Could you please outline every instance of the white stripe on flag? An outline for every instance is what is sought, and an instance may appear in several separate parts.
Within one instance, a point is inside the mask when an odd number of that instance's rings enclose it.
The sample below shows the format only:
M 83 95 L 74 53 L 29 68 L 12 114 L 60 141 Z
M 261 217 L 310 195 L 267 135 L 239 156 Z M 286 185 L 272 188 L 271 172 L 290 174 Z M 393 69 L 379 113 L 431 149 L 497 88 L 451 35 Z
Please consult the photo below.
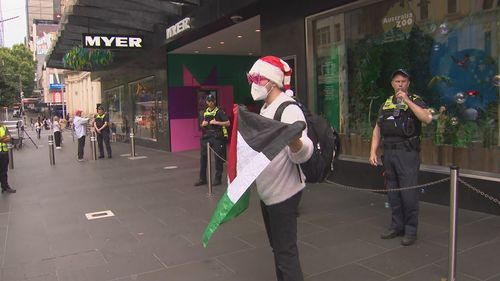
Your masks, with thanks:
M 266 168 L 270 161 L 265 155 L 254 150 L 248 145 L 240 133 L 238 131 L 237 148 L 237 177 L 229 184 L 227 191 L 227 195 L 232 202 L 237 202 L 244 193 L 255 180 L 260 173 Z

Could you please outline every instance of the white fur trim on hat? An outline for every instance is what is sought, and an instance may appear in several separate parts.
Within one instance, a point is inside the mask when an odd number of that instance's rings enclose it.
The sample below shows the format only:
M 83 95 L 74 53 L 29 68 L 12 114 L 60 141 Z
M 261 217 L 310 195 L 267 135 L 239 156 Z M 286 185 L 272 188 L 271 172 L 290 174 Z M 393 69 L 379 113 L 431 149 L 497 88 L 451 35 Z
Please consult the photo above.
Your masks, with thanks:
M 290 87 L 290 79 L 292 71 L 288 64 L 279 58 L 274 56 L 267 56 L 263 57 L 256 61 L 249 72 L 251 75 L 256 73 L 274 82 L 281 88 L 288 90 Z

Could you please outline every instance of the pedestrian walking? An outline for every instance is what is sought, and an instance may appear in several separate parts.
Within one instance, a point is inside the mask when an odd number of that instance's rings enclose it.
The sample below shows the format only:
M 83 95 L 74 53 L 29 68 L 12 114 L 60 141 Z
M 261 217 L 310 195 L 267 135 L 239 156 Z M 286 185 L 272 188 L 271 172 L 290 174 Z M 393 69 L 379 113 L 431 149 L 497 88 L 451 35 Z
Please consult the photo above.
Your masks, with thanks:
M 43 125 L 41 120 L 39 116 L 35 124 L 36 125 L 34 125 L 37 136 L 37 139 L 40 139 L 41 137 L 41 132 Z
M 62 134 L 61 131 L 61 125 L 59 121 L 59 117 L 55 116 L 52 125 L 54 136 L 55 143 L 56 149 L 61 149 Z
M 313 152 L 313 144 L 307 135 L 307 128 L 299 136 L 285 147 L 256 179 L 257 190 L 261 201 L 261 209 L 268 238 L 273 250 L 277 281 L 304 281 L 299 258 L 297 243 L 297 222 L 298 206 L 301 199 L 302 191 L 305 186 L 304 175 L 299 164 L 308 161 Z M 251 94 L 254 101 L 263 100 L 264 104 L 259 113 L 266 118 L 273 119 L 278 108 L 282 103 L 295 100 L 285 93 L 284 89 L 289 93 L 291 69 L 285 61 L 273 56 L 265 56 L 256 61 L 247 75 L 248 81 L 251 85 Z M 307 122 L 303 113 L 297 105 L 289 105 L 284 110 L 280 121 L 289 124 L 299 121 Z
M 382 138 L 383 155 L 382 160 L 387 188 L 394 189 L 413 186 L 418 184 L 418 175 L 420 163 L 420 146 L 421 122 L 428 124 L 432 122 L 432 116 L 428 110 L 426 105 L 419 96 L 409 93 L 410 79 L 409 73 L 402 69 L 398 69 L 391 75 L 391 86 L 395 91 L 381 106 L 376 124 L 373 131 L 369 161 L 374 166 L 378 166 L 377 153 Z M 404 236 L 401 242 L 402 245 L 407 246 L 414 244 L 417 238 L 419 203 L 419 196 L 420 188 L 396 192 L 388 192 L 389 203 L 391 210 L 391 224 L 389 230 L 381 235 L 381 239 L 391 239 L 400 236 Z
M 103 107 L 99 106 L 98 109 L 98 114 L 95 116 L 93 126 L 96 132 L 97 136 L 98 145 L 99 153 L 99 159 L 104 158 L 104 150 L 103 143 L 106 147 L 106 149 L 108 158 L 112 158 L 112 152 L 110 143 L 110 139 L 109 120 L 108 114 L 105 113 Z
M 205 99 L 207 107 L 204 111 L 200 112 L 199 118 L 202 131 L 202 136 L 200 140 L 200 173 L 199 180 L 193 185 L 198 186 L 207 184 L 207 156 L 209 152 L 207 149 L 207 143 L 209 143 L 211 148 L 214 150 L 217 155 L 215 157 L 215 165 L 216 171 L 214 185 L 220 185 L 222 180 L 223 166 L 223 162 L 226 156 L 226 146 L 228 135 L 227 127 L 231 124 L 223 110 L 216 106 L 216 100 L 214 95 L 210 94 Z
M 76 109 L 75 115 L 73 119 L 73 123 L 75 131 L 75 135 L 77 136 L 78 140 L 78 161 L 84 161 L 84 151 L 86 135 L 87 123 L 88 125 L 89 118 L 83 118 L 82 115 L 82 110 L 78 109 L 77 111 Z
M 8 144 L 11 140 L 10 134 L 6 126 L 2 123 L 0 126 L 0 181 L 2 193 L 14 193 L 17 191 L 11 188 L 8 182 L 8 177 L 7 172 L 8 174 L 9 156 L 9 149 Z

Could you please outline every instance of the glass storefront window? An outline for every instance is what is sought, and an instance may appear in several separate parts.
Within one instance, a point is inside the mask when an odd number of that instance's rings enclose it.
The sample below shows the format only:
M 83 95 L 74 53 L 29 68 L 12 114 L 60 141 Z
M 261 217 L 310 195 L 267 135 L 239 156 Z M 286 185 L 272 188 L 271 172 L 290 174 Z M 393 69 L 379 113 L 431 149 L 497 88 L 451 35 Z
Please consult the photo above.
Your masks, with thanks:
M 129 93 L 133 100 L 134 110 L 134 120 L 132 120 L 134 128 L 135 137 L 145 139 L 156 141 L 157 139 L 157 120 L 156 120 L 158 108 L 158 99 L 156 89 L 155 91 L 154 77 L 150 77 L 135 82 L 129 83 Z
M 120 86 L 109 90 L 104 91 L 104 95 L 106 99 L 106 103 L 110 121 L 110 127 L 113 131 L 116 129 L 116 134 L 123 137 L 128 136 L 127 132 L 128 132 L 126 119 L 125 115 L 124 96 L 124 86 Z
M 308 34 L 308 68 L 313 72 L 308 74 L 311 80 L 310 91 L 314 93 L 314 104 L 318 113 L 326 117 L 342 134 L 343 153 L 350 156 L 367 158 L 369 153 L 369 143 L 379 107 L 393 91 L 390 85 L 390 75 L 395 69 L 406 68 L 412 76 L 410 91 L 421 96 L 433 112 L 433 123 L 423 127 L 422 144 L 422 164 L 447 166 L 454 163 L 464 169 L 500 174 L 499 113 L 500 75 L 500 7 L 486 0 L 480 5 L 473 1 L 464 0 L 448 1 L 427 1 L 379 0 L 364 4 L 356 3 L 306 18 Z

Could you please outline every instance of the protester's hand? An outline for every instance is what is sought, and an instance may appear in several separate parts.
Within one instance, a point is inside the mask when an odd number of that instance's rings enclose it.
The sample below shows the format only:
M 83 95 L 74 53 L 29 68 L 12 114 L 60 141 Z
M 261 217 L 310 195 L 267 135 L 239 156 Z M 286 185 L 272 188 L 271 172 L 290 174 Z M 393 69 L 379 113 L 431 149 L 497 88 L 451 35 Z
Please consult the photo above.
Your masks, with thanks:
M 209 124 L 212 125 L 218 125 L 216 123 L 218 122 L 214 119 L 213 119 L 209 121 Z
M 303 144 L 300 138 L 301 135 L 299 135 L 299 136 L 291 141 L 288 145 L 291 151 L 295 153 L 301 150 Z
M 209 123 L 205 120 L 203 120 L 201 126 L 204 127 L 208 125 Z
M 376 154 L 371 153 L 369 159 L 370 164 L 374 166 L 377 166 L 378 164 L 378 159 Z

